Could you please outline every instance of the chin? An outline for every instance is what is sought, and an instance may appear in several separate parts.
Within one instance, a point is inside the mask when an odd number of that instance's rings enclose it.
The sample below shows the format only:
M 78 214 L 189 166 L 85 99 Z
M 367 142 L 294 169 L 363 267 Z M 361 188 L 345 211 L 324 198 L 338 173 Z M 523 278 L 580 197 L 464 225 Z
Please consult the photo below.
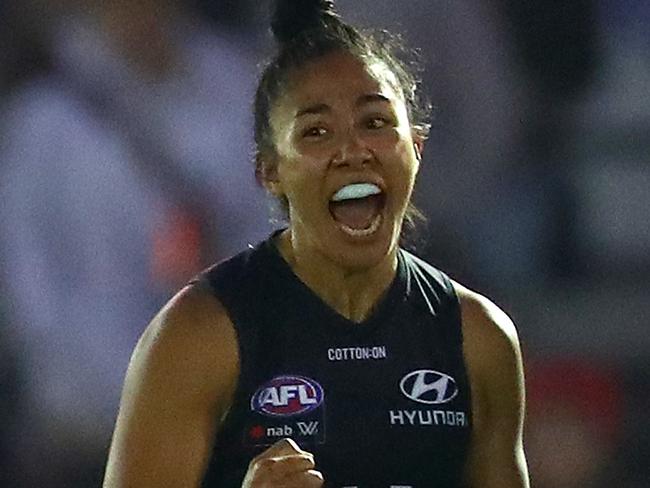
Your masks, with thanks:
M 337 224 L 335 230 L 331 232 L 321 241 L 324 245 L 323 252 L 333 261 L 344 268 L 354 271 L 365 270 L 380 265 L 395 250 L 399 242 L 399 234 L 396 238 L 391 225 L 387 225 L 387 222 L 382 222 L 374 232 L 365 234 L 351 232 Z

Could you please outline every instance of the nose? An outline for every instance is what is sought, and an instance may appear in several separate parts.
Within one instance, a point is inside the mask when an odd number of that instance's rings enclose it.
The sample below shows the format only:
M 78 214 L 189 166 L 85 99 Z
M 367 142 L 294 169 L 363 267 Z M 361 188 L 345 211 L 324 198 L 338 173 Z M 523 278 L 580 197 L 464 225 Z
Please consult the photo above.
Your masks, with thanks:
M 346 131 L 346 133 L 342 134 L 340 142 L 332 159 L 332 164 L 341 167 L 362 167 L 370 163 L 373 159 L 373 155 L 365 142 L 353 131 Z

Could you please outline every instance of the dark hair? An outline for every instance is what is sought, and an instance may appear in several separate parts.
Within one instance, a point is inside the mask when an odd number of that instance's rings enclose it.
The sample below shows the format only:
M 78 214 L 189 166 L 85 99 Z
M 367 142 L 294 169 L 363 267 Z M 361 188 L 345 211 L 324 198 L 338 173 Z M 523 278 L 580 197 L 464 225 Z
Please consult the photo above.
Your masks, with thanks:
M 336 12 L 333 0 L 277 0 L 271 23 L 271 29 L 276 40 L 279 44 L 279 52 L 263 71 L 255 96 L 254 113 L 254 133 L 257 152 L 256 173 L 259 179 L 264 177 L 264 158 L 274 153 L 273 135 L 270 123 L 270 113 L 273 105 L 286 87 L 291 73 L 308 63 L 336 51 L 346 52 L 361 59 L 382 62 L 395 76 L 398 84 L 394 88 L 403 94 L 411 126 L 423 137 L 427 136 L 430 125 L 428 121 L 431 105 L 418 94 L 420 65 L 416 51 L 407 49 L 399 37 L 384 31 L 361 31 L 342 21 Z M 405 221 L 408 226 L 413 224 L 413 218 L 422 218 L 422 214 L 410 204 Z M 285 200 L 280 202 L 284 210 L 288 210 Z

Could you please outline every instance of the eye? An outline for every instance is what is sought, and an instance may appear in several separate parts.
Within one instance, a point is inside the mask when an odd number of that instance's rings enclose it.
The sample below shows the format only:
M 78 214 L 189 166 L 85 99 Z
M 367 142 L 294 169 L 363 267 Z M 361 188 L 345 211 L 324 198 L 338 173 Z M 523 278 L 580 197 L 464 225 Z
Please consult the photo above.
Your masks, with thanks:
M 383 116 L 374 116 L 367 118 L 365 124 L 368 129 L 380 129 L 390 125 L 391 121 L 387 117 Z
M 306 129 L 302 132 L 302 137 L 307 138 L 318 138 L 323 136 L 327 134 L 327 129 L 321 126 L 313 126 L 315 127 L 310 127 Z

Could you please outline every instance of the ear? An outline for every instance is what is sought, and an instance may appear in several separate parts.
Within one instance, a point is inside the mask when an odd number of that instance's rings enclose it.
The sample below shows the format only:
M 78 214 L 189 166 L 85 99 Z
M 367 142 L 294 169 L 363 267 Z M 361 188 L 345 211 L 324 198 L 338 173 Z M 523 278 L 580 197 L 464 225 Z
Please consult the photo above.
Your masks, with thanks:
M 412 131 L 412 137 L 414 149 L 418 161 L 422 161 L 422 157 L 425 141 L 425 137 L 417 130 Z
M 276 197 L 280 197 L 283 195 L 277 169 L 277 160 L 276 156 L 269 154 L 258 152 L 256 155 L 256 169 L 255 173 L 257 181 L 269 192 Z

